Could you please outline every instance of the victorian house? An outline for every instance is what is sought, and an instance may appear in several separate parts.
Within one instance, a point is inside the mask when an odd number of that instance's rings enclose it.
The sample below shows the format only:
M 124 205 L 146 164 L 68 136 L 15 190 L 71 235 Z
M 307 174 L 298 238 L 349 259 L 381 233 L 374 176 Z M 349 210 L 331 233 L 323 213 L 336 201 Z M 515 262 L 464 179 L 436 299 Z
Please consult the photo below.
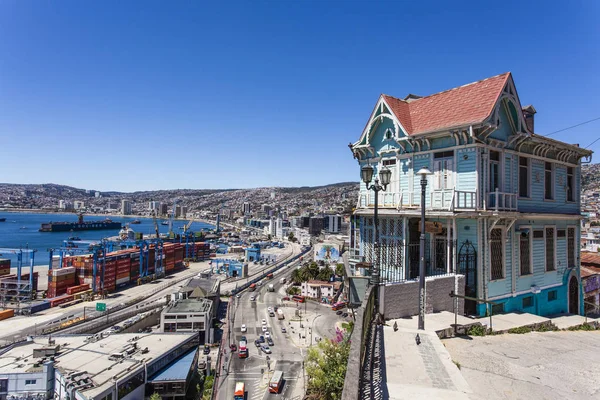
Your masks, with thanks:
M 426 196 L 426 273 L 427 277 L 463 275 L 466 296 L 494 302 L 493 313 L 521 311 L 541 315 L 567 313 L 580 314 L 583 310 L 580 280 L 580 163 L 591 161 L 591 151 L 534 133 L 534 106 L 522 107 L 511 73 L 503 74 L 424 97 L 411 94 L 401 99 L 386 95 L 380 96 L 358 141 L 350 147 L 360 166 L 371 165 L 377 173 L 385 168 L 391 171 L 390 185 L 379 193 L 380 271 L 379 281 L 385 286 L 401 284 L 417 279 L 419 274 L 420 201 L 421 189 L 419 170 L 425 166 L 433 173 L 427 177 Z M 350 270 L 356 275 L 370 275 L 374 257 L 374 194 L 361 183 L 358 201 L 351 226 Z M 486 306 L 483 302 L 466 301 L 464 312 L 470 315 L 486 315 Z

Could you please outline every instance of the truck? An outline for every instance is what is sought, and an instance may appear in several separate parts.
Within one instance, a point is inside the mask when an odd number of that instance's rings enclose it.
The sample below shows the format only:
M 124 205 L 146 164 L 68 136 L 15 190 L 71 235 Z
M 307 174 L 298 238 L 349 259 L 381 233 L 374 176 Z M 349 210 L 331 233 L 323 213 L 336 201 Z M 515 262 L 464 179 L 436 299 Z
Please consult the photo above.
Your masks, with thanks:
M 236 382 L 235 387 L 234 396 L 234 400 L 245 400 L 246 396 L 245 386 L 244 382 Z
M 248 352 L 247 345 L 246 341 L 243 341 L 243 340 L 239 342 L 238 354 L 239 358 L 247 358 L 248 356 Z
M 269 292 L 274 292 L 274 286 L 273 284 L 269 284 L 267 290 Z
M 283 311 L 280 307 L 277 311 L 279 321 L 280 320 L 281 320 L 285 318 Z
M 279 280 L 280 284 L 284 284 L 286 283 L 286 279 L 287 278 L 283 277 Z
M 257 284 L 253 283 L 249 286 L 249 291 L 251 291 L 251 292 L 256 290 L 256 285 Z

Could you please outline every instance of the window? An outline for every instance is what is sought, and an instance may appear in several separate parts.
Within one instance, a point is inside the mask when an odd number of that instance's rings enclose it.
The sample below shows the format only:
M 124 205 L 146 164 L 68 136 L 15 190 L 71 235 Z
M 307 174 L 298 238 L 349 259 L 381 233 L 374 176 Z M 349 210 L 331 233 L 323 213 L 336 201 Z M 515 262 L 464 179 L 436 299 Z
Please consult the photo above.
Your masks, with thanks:
M 439 152 L 434 154 L 434 190 L 447 189 L 452 189 L 453 187 L 452 177 L 454 156 L 454 151 L 446 151 L 444 152 Z
M 529 159 L 524 157 L 519 157 L 519 197 L 529 197 L 529 192 L 530 168 Z
M 531 262 L 531 236 L 527 233 L 522 233 L 520 236 L 520 276 L 529 275 L 532 273 Z
M 524 308 L 528 308 L 533 306 L 533 296 L 527 296 L 522 299 L 522 307 Z
M 563 229 L 558 229 L 557 232 L 557 238 L 565 238 L 566 236 L 566 231 Z
M 551 227 L 545 227 L 545 251 L 546 267 L 546 271 L 555 271 L 555 228 Z
M 36 384 L 36 380 L 34 379 L 32 380 L 26 380 L 25 383 L 27 385 L 34 385 Z
M 386 166 L 391 166 L 396 164 L 396 159 L 385 159 L 387 160 L 383 160 L 383 165 Z
M 557 300 L 557 290 L 552 290 L 548 292 L 548 302 Z
M 492 229 L 490 239 L 490 249 L 491 271 L 491 279 L 493 280 L 504 279 L 504 261 L 503 250 L 504 244 L 502 236 L 502 229 L 496 228 Z
M 176 319 L 176 316 L 174 315 L 165 315 L 164 319 Z
M 187 319 L 187 315 L 177 315 L 177 319 Z
M 575 267 L 575 257 L 576 253 L 575 244 L 575 228 L 570 226 L 567 230 L 567 259 L 568 267 L 572 268 Z
M 192 329 L 192 323 L 190 322 L 180 322 L 178 323 L 177 324 L 177 330 L 186 329 Z
M 538 229 L 533 231 L 533 238 L 536 239 L 543 239 L 544 237 L 544 231 Z
M 490 151 L 489 174 L 489 185 L 488 192 L 494 192 L 496 189 L 501 190 L 500 183 L 500 153 L 497 151 Z
M 554 180 L 553 178 L 554 172 L 553 164 L 550 162 L 545 162 L 545 199 L 548 200 L 553 200 L 554 198 L 554 186 L 553 188 Z
M 567 183 L 566 187 L 567 193 L 566 192 L 567 201 L 572 202 L 574 201 L 574 174 L 573 167 L 567 167 Z
M 176 332 L 176 324 L 174 323 L 165 323 L 163 327 L 164 332 Z
M 193 329 L 198 330 L 204 330 L 204 322 L 194 322 L 193 325 Z
M 493 304 L 492 307 L 492 313 L 493 315 L 500 314 L 504 312 L 504 303 L 499 303 L 501 304 Z

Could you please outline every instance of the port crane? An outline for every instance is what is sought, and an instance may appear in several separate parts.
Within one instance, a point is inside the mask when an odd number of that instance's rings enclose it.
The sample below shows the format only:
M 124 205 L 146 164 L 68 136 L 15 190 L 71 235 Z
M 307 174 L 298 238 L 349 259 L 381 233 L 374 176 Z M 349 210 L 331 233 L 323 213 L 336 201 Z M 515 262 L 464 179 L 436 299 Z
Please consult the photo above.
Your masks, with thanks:
M 11 248 L 0 248 L 0 255 L 5 254 L 13 254 L 17 255 L 17 281 L 21 281 L 23 263 L 24 259 L 23 255 L 29 256 L 30 268 L 30 272 L 29 277 L 30 285 L 33 285 L 33 277 L 34 267 L 35 253 L 37 250 L 33 249 Z
M 59 255 L 59 265 L 58 269 L 62 268 L 63 262 L 63 258 L 66 256 L 72 256 L 76 254 L 93 254 L 92 285 L 91 285 L 93 293 L 96 293 L 104 288 L 104 282 L 105 258 L 107 251 L 107 245 L 106 241 L 97 242 L 83 241 L 64 241 L 69 243 L 69 246 L 65 246 L 58 248 L 52 248 L 48 249 L 49 257 L 49 270 L 52 270 L 53 256 L 56 251 Z M 73 247 L 73 244 L 79 244 L 77 243 L 87 244 L 94 243 L 87 247 Z M 96 287 L 96 282 L 99 275 L 100 275 L 100 287 Z M 98 268 L 102 267 L 99 274 Z
M 174 236 L 173 227 L 173 221 L 175 217 L 176 206 L 179 201 L 179 199 L 175 199 L 173 205 L 172 212 L 169 219 L 169 237 Z

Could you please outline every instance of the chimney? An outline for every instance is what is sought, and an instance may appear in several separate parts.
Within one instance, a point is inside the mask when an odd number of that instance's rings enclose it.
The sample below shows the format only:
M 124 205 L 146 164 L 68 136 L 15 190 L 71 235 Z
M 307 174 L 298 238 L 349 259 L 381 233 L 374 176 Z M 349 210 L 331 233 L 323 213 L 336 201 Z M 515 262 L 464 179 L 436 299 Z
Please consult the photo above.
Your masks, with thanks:
M 530 132 L 534 133 L 534 115 L 537 112 L 533 106 L 534 105 L 528 105 L 522 109 L 525 121 L 527 127 Z

